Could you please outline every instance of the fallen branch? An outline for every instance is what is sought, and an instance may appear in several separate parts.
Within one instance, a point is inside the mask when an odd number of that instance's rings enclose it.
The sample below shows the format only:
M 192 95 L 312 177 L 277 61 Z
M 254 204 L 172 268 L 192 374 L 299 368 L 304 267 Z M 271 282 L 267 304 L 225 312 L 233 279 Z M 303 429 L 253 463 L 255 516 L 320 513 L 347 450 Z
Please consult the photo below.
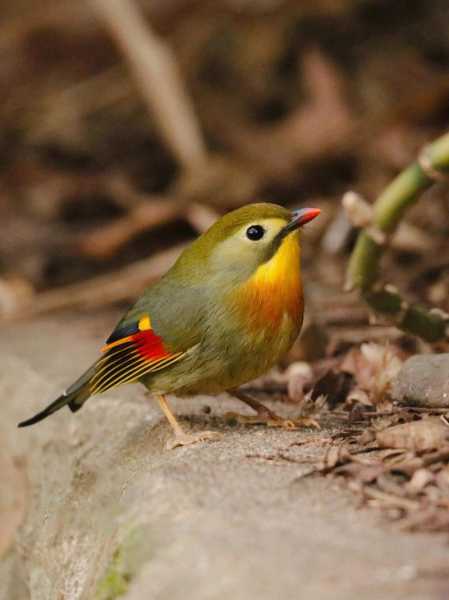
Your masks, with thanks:
M 112 256 L 125 244 L 131 239 L 140 233 L 175 220 L 180 214 L 179 201 L 161 198 L 154 199 L 150 202 L 143 202 L 132 208 L 128 214 L 106 225 L 102 226 L 83 236 L 78 244 L 78 248 L 83 254 L 98 258 L 106 258 Z M 181 217 L 183 213 L 181 209 Z
M 77 284 L 42 293 L 34 298 L 25 311 L 28 317 L 63 309 L 86 308 L 92 308 L 121 301 L 131 300 L 141 293 L 143 288 L 161 277 L 172 265 L 183 249 L 184 245 L 179 245 L 172 248 L 108 274 Z M 11 318 L 17 318 L 18 314 L 14 313 Z M 23 318 L 23 312 L 20 312 L 20 318 Z
M 209 207 L 194 203 L 185 203 L 180 199 L 159 197 L 155 196 L 145 200 L 141 199 L 139 203 L 132 207 L 126 215 L 96 229 L 87 234 L 83 234 L 76 244 L 78 250 L 83 254 L 97 258 L 109 258 L 115 254 L 134 237 L 141 233 L 177 220 L 185 219 L 198 233 L 204 233 L 219 217 L 219 213 Z
M 113 35 L 128 61 L 150 111 L 155 115 L 157 124 L 166 142 L 181 164 L 187 168 L 196 168 L 206 161 L 206 151 L 201 132 L 192 104 L 181 79 L 175 59 L 171 50 L 151 29 L 132 0 L 91 0 Z

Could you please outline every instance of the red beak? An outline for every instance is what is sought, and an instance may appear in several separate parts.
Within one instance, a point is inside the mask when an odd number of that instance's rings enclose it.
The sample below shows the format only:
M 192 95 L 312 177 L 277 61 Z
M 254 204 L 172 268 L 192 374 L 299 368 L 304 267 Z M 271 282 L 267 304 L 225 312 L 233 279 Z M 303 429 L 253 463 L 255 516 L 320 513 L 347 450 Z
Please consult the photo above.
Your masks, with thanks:
M 292 214 L 292 218 L 291 220 L 282 231 L 284 235 L 289 233 L 294 230 L 313 220 L 320 214 L 321 210 L 317 208 L 301 208 L 303 209 L 294 210 Z
M 304 208 L 293 211 L 293 217 L 292 221 L 296 224 L 297 227 L 300 227 L 314 219 L 321 213 L 321 210 L 317 208 Z

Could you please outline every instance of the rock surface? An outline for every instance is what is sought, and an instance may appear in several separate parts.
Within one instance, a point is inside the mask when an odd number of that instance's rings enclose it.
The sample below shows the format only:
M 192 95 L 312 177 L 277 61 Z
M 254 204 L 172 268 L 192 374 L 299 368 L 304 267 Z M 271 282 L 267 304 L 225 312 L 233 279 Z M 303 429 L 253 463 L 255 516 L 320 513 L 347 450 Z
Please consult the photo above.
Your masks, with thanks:
M 221 442 L 167 451 L 163 447 L 170 433 L 156 406 L 148 402 L 143 389 L 133 385 L 92 400 L 75 416 L 65 409 L 37 426 L 23 430 L 16 429 L 16 422 L 30 415 L 62 389 L 89 363 L 116 316 L 14 324 L 2 329 L 0 342 L 1 452 L 23 467 L 28 489 L 25 517 L 0 564 L 0 600 L 111 600 L 119 596 L 127 600 L 270 600 L 274 598 L 318 600 L 405 600 L 440 599 L 449 597 L 447 544 L 445 537 L 404 534 L 383 523 L 374 511 L 356 510 L 354 498 L 330 480 L 318 477 L 298 479 L 311 465 L 272 458 L 279 450 L 300 461 L 314 460 L 314 445 L 299 446 L 290 444 L 330 433 L 293 432 L 224 426 L 220 415 L 239 406 L 234 400 L 203 398 L 176 401 L 178 412 L 194 416 L 184 422 L 191 430 L 206 425 L 224 432 Z M 204 405 L 212 407 L 211 415 L 204 415 Z
M 393 399 L 401 403 L 425 407 L 449 407 L 449 353 L 444 354 L 431 354 L 417 355 L 412 357 L 405 362 L 399 374 L 393 383 L 392 388 L 392 395 Z

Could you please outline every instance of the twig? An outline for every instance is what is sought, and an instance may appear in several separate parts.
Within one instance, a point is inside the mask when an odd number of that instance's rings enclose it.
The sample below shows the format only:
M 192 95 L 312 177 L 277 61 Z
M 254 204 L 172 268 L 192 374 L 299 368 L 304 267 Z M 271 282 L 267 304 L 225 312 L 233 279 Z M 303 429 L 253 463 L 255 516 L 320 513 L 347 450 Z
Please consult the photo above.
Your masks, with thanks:
M 404 405 L 404 406 L 399 407 L 388 410 L 382 411 L 361 411 L 360 415 L 364 417 L 373 418 L 384 416 L 391 416 L 402 413 L 408 411 L 420 413 L 439 414 L 444 414 L 449 412 L 449 408 L 420 407 Z
M 111 31 L 129 63 L 147 105 L 156 118 L 156 122 L 166 142 L 181 164 L 187 168 L 194 168 L 206 161 L 206 150 L 193 107 L 182 82 L 175 59 L 170 48 L 154 33 L 132 0 L 91 0 Z
M 386 240 L 394 233 L 404 214 L 418 199 L 420 194 L 434 183 L 449 173 L 449 134 L 446 134 L 430 145 L 425 147 L 418 160 L 401 173 L 384 191 L 374 204 L 372 223 L 362 230 L 351 257 L 347 275 L 348 289 L 358 288 L 366 302 L 376 311 L 389 316 L 399 328 L 431 342 L 435 342 L 449 337 L 449 316 L 442 312 L 407 303 L 393 286 L 386 286 L 375 289 L 380 275 L 380 263 L 386 244 L 373 236 L 371 232 L 376 231 L 384 235 Z
M 172 221 L 180 214 L 179 201 L 161 198 L 154 199 L 149 202 L 143 202 L 132 208 L 128 214 L 108 224 L 98 228 L 87 234 L 83 235 L 78 245 L 79 250 L 84 254 L 95 257 L 106 258 L 115 254 L 118 249 L 132 238 L 142 232 Z
M 102 306 L 108 303 L 117 302 L 132 299 L 140 293 L 144 287 L 158 279 L 175 261 L 184 246 L 178 245 L 166 251 L 161 252 L 149 258 L 138 261 L 131 265 L 108 274 L 80 283 L 43 293 L 35 297 L 26 310 L 27 317 L 58 310 L 79 307 L 85 308 L 90 307 Z M 18 317 L 17 312 L 11 318 Z M 21 311 L 20 315 L 21 319 L 23 315 Z
M 178 219 L 185 219 L 197 232 L 202 233 L 212 225 L 218 218 L 219 214 L 211 208 L 196 203 L 192 204 L 184 202 L 183 199 L 152 196 L 144 198 L 140 197 L 139 203 L 131 207 L 129 213 L 122 217 L 115 220 L 111 223 L 99 227 L 87 234 L 83 234 L 80 240 L 76 245 L 78 250 L 87 255 L 98 258 L 106 258 L 113 255 L 132 238 L 140 233 L 174 221 Z
M 413 511 L 417 510 L 421 506 L 418 502 L 396 496 L 382 491 L 373 487 L 365 486 L 362 491 L 363 494 L 370 499 L 379 501 L 383 504 L 393 508 L 399 508 L 408 511 Z
M 185 218 L 196 231 L 202 233 L 208 229 L 219 217 L 219 213 L 210 207 L 196 203 L 190 203 L 186 206 L 185 213 Z

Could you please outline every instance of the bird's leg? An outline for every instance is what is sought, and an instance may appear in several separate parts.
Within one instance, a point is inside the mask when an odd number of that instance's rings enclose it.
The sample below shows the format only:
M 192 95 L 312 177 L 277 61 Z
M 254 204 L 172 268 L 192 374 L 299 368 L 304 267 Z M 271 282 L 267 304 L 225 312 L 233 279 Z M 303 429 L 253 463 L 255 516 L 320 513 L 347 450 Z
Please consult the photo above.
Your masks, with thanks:
M 252 408 L 256 413 L 256 415 L 241 415 L 237 413 L 227 413 L 225 417 L 236 421 L 243 424 L 266 424 L 267 426 L 276 427 L 293 430 L 303 427 L 311 427 L 319 429 L 320 427 L 317 421 L 309 417 L 300 417 L 296 419 L 286 419 L 278 415 L 257 400 L 240 390 L 232 390 L 230 393 L 237 398 Z
M 221 437 L 221 433 L 210 431 L 204 431 L 193 434 L 189 434 L 184 431 L 174 415 L 164 395 L 159 395 L 158 393 L 157 398 L 161 409 L 173 429 L 175 436 L 173 440 L 168 441 L 166 445 L 169 450 L 181 446 L 190 445 L 201 441 L 212 440 L 216 440 Z

